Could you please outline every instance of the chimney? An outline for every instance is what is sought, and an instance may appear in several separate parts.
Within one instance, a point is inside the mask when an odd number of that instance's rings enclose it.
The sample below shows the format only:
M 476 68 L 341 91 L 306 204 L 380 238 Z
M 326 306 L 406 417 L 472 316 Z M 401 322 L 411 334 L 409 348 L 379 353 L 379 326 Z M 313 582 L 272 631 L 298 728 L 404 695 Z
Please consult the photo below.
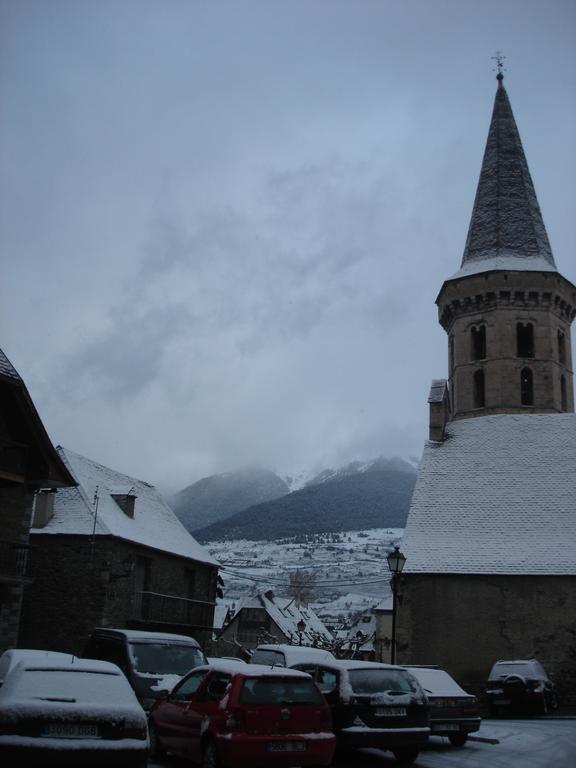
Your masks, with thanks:
M 49 523 L 53 516 L 54 512 L 54 501 L 56 493 L 56 489 L 43 489 L 37 493 L 35 500 L 32 528 L 43 528 Z

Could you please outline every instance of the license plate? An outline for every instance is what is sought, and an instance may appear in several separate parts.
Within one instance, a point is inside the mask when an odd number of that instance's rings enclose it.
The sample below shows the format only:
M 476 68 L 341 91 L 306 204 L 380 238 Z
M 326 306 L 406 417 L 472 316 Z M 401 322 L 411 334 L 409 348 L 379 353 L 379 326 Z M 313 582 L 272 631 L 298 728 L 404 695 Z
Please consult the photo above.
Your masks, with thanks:
M 267 745 L 267 750 L 271 752 L 302 752 L 306 751 L 306 743 L 299 741 L 290 742 L 289 740 L 285 742 L 269 742 Z
M 50 723 L 44 727 L 41 735 L 48 737 L 63 738 L 80 739 L 99 738 L 98 726 L 86 724 Z
M 373 712 L 375 716 L 393 717 L 402 716 L 406 716 L 406 708 L 402 707 L 384 707 L 382 708 L 375 708 Z
M 459 731 L 459 724 L 440 724 L 436 725 L 432 724 L 430 729 L 433 731 Z

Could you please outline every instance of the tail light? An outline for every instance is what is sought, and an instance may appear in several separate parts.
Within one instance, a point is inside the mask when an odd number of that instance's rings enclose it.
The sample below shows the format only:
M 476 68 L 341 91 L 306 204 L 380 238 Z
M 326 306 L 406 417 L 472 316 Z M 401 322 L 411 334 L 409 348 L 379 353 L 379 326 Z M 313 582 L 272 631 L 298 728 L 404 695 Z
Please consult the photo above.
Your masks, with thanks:
M 478 702 L 475 698 L 465 702 L 462 710 L 464 714 L 474 715 L 478 713 Z
M 526 682 L 528 687 L 533 690 L 538 690 L 542 685 L 542 681 L 540 680 L 532 679 L 528 679 Z
M 229 711 L 228 717 L 225 722 L 227 728 L 232 731 L 245 731 L 246 727 L 245 714 L 243 710 L 239 708 L 234 708 Z

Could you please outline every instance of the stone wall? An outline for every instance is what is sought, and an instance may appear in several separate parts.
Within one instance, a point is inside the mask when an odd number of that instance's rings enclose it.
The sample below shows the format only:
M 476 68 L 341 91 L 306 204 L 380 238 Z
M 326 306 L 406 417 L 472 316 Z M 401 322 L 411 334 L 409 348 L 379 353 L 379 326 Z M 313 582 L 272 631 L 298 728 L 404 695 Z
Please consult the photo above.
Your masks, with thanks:
M 397 618 L 397 663 L 416 664 L 437 664 L 443 667 L 465 687 L 474 692 L 482 692 L 492 665 L 496 660 L 537 658 L 568 697 L 576 693 L 576 576 L 497 576 L 404 574 L 400 585 Z
M 27 570 L 25 560 L 28 552 L 26 548 L 29 542 L 29 531 L 33 505 L 34 493 L 24 485 L 11 488 L 0 488 L 1 551 L 0 558 L 0 652 L 18 645 L 19 637 L 19 629 L 24 579 Z M 22 545 L 23 549 L 18 549 L 18 545 Z
M 34 560 L 34 583 L 26 589 L 22 615 L 20 646 L 61 650 L 79 654 L 91 630 L 99 626 L 146 629 L 152 631 L 176 632 L 193 636 L 204 646 L 210 641 L 216 590 L 216 571 L 215 567 L 111 538 L 98 536 L 93 547 L 89 537 L 40 534 L 31 534 L 36 553 Z M 147 583 L 143 585 L 137 564 L 148 563 Z M 187 602 L 186 598 L 202 601 L 197 604 Z

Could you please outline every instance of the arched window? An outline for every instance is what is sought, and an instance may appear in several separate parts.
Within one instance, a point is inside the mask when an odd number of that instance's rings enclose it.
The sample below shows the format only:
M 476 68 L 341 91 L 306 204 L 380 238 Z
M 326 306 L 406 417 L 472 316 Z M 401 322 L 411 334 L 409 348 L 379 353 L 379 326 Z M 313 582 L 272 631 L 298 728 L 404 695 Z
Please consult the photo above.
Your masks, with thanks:
M 471 360 L 480 360 L 486 358 L 486 329 L 484 325 L 480 325 L 471 327 Z
M 530 323 L 522 324 L 524 323 L 517 323 L 517 357 L 532 358 L 534 357 L 534 340 L 533 325 Z
M 561 393 L 561 407 L 562 411 L 568 411 L 567 399 L 567 395 L 566 380 L 563 374 L 560 379 Z
M 534 404 L 533 387 L 533 374 L 530 368 L 523 368 L 521 372 L 520 384 L 521 386 L 521 405 L 530 406 Z
M 474 395 L 474 408 L 483 408 L 485 405 L 485 376 L 483 370 L 480 369 L 475 371 L 474 376 L 474 385 L 473 389 Z
M 558 357 L 560 364 L 565 365 L 566 361 L 565 334 L 560 330 L 558 330 L 557 338 L 558 340 Z

